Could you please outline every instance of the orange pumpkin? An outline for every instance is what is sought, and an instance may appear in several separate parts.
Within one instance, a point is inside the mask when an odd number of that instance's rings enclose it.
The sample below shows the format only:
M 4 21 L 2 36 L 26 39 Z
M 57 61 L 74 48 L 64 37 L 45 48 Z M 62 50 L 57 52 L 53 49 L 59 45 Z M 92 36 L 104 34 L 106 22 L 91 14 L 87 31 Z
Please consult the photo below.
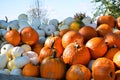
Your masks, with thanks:
M 29 26 L 25 27 L 20 31 L 20 33 L 21 39 L 23 43 L 25 43 L 29 45 L 33 45 L 34 44 L 38 41 L 39 37 L 38 33 L 31 27 Z
M 116 44 L 118 36 L 116 34 L 112 33 L 109 33 L 104 36 L 104 40 L 108 47 L 110 48 L 118 45 L 116 45 Z
M 112 28 L 114 28 L 116 24 L 116 21 L 114 17 L 110 15 L 105 15 L 103 16 L 99 16 L 97 20 L 97 26 L 99 26 L 101 24 L 107 24 Z
M 67 45 L 73 42 L 78 42 L 76 43 L 83 44 L 84 43 L 84 39 L 82 35 L 76 31 L 71 30 L 69 31 L 63 35 L 62 40 L 62 44 L 65 49 Z
M 107 52 L 107 47 L 106 43 L 105 43 L 103 38 L 101 37 L 95 37 L 91 38 L 91 39 L 87 41 L 86 45 L 88 48 L 91 54 L 91 57 L 94 59 L 101 57 Z
M 62 38 L 59 36 L 55 36 L 53 33 L 52 35 L 48 37 L 45 41 L 44 46 L 52 47 L 51 46 L 55 49 L 56 49 L 57 53 L 57 57 L 61 57 L 62 54 L 64 49 L 62 45 Z
M 38 54 L 39 55 L 42 48 L 43 48 L 43 44 L 39 43 L 35 43 L 37 44 L 32 45 L 32 50 Z
M 118 34 L 117 37 L 115 44 L 118 49 L 120 49 L 120 36 Z
M 116 20 L 116 25 L 119 30 L 120 28 L 120 15 Z
M 49 56 L 43 59 L 42 63 L 41 61 L 40 70 L 40 74 L 42 78 L 46 78 L 53 79 L 62 80 L 64 78 L 65 74 L 66 67 L 65 64 L 61 59 L 62 58 L 56 58 L 56 52 L 54 49 L 53 54 L 52 56 Z
M 107 24 L 100 24 L 97 28 L 96 30 L 99 36 L 103 37 L 108 33 L 112 33 L 112 28 Z
M 104 56 L 105 57 L 111 59 L 109 60 L 113 60 L 114 55 L 120 50 L 117 48 L 112 48 L 108 49 L 108 50 Z
M 120 70 L 116 70 L 115 73 L 115 80 L 120 80 Z
M 97 58 L 92 65 L 92 76 L 94 80 L 115 80 L 115 66 L 113 62 L 111 62 L 113 61 L 109 59 L 104 57 L 100 57 L 102 58 Z
M 61 37 L 67 32 L 71 30 L 69 29 L 64 29 L 59 32 L 60 37 Z
M 79 29 L 79 33 L 84 37 L 84 43 L 85 43 L 90 39 L 94 37 L 97 37 L 98 35 L 96 31 L 97 30 L 90 26 L 85 26 Z
M 43 59 L 47 57 L 52 55 L 53 51 L 53 48 L 52 47 L 44 46 L 41 50 L 39 54 L 39 62 L 42 62 Z
M 36 65 L 31 64 L 33 63 L 29 63 L 25 65 L 22 70 L 22 75 L 24 76 L 35 77 L 39 77 L 40 75 L 40 66 Z
M 114 55 L 113 60 L 113 61 L 118 68 L 120 68 L 120 51 L 119 51 Z
M 91 76 L 91 73 L 89 69 L 85 66 L 81 64 L 77 64 L 70 66 L 71 67 L 67 70 L 66 75 L 66 80 L 90 80 Z
M 15 46 L 19 45 L 19 44 L 21 40 L 19 32 L 15 29 L 14 29 L 7 31 L 4 37 L 7 42 Z
M 79 44 L 75 42 L 76 43 L 70 43 L 65 49 L 62 56 L 64 62 L 67 64 L 71 65 L 76 64 L 80 64 L 87 65 L 90 60 L 90 57 L 91 59 L 90 53 L 87 47 L 83 45 L 79 45 Z
M 113 32 L 115 34 L 119 36 L 120 36 L 120 30 L 118 29 L 114 29 Z

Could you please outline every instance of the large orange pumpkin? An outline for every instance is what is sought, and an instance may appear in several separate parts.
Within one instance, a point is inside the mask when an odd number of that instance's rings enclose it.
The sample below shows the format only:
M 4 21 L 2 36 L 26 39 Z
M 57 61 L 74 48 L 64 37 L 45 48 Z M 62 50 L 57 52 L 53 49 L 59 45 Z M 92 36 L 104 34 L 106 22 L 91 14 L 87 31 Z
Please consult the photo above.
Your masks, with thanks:
M 105 15 L 103 16 L 99 16 L 97 20 L 97 26 L 99 26 L 101 24 L 107 24 L 112 28 L 114 28 L 116 24 L 116 21 L 114 17 L 110 15 Z
M 29 63 L 25 65 L 22 70 L 22 75 L 24 76 L 35 77 L 39 77 L 40 75 L 40 66 L 36 65 L 31 64 L 33 63 Z
M 69 31 L 63 35 L 62 40 L 62 44 L 65 49 L 67 45 L 73 42 L 78 42 L 79 44 L 83 44 L 84 43 L 84 39 L 82 35 L 76 31 L 71 30 Z
M 94 59 L 101 57 L 107 52 L 107 46 L 105 42 L 104 43 L 104 38 L 100 37 L 95 37 L 91 38 L 91 39 L 87 41 L 86 45 L 88 48 L 91 54 L 91 57 Z
M 62 56 L 64 62 L 67 64 L 71 65 L 76 64 L 80 64 L 87 65 L 90 60 L 91 56 L 90 57 L 90 53 L 88 49 L 85 45 L 79 45 L 78 43 L 74 42 L 75 43 L 70 43 L 65 49 Z
M 19 45 L 19 44 L 21 40 L 19 32 L 15 29 L 13 29 L 8 31 L 7 31 L 4 37 L 8 43 L 9 43 L 15 46 Z
M 91 76 L 91 72 L 90 71 L 86 66 L 80 64 L 77 64 L 70 66 L 71 67 L 67 70 L 66 75 L 66 80 L 90 80 Z
M 63 80 L 63 79 L 65 75 L 66 68 L 65 64 L 62 60 L 61 58 L 56 58 L 56 52 L 54 49 L 53 54 L 52 56 L 47 56 L 49 57 L 44 58 L 40 65 L 40 74 L 42 78 L 46 78 L 59 80 Z
M 115 80 L 115 66 L 112 60 L 109 59 L 104 57 L 100 57 L 102 58 L 98 58 L 93 62 L 92 67 L 92 76 L 94 80 Z
M 62 54 L 64 49 L 62 45 L 62 38 L 59 36 L 55 36 L 53 33 L 52 35 L 48 37 L 45 41 L 44 46 L 52 47 L 51 46 L 55 49 L 56 49 L 57 53 L 57 57 L 61 57 Z
M 25 27 L 20 31 L 21 41 L 24 43 L 31 45 L 35 44 L 38 40 L 39 39 L 39 35 L 38 34 L 35 30 L 36 29 L 31 28 L 33 27 L 27 26 Z
M 112 28 L 107 24 L 100 24 L 97 28 L 96 30 L 99 36 L 104 37 L 107 33 L 111 33 L 112 32 Z
M 79 33 L 84 37 L 84 43 L 85 43 L 90 39 L 94 37 L 97 37 L 98 35 L 96 31 L 97 30 L 90 26 L 85 26 L 79 29 Z

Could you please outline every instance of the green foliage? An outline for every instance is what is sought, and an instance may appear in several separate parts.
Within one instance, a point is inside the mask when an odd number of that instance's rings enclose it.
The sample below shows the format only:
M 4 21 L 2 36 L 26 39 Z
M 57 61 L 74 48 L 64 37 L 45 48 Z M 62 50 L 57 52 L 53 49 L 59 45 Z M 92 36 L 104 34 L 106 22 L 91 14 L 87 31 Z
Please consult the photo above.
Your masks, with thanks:
M 95 11 L 93 14 L 94 19 L 95 18 L 102 15 L 111 15 L 115 17 L 116 19 L 119 15 L 120 17 L 120 0 L 93 0 L 90 2 L 97 4 L 98 4 L 94 11 Z

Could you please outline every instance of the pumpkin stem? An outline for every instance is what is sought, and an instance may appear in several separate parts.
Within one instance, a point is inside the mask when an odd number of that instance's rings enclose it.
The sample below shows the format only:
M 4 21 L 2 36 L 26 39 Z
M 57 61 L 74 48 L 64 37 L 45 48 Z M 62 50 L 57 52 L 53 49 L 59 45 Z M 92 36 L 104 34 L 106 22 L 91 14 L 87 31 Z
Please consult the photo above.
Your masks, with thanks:
M 56 58 L 56 50 L 54 48 L 53 51 L 52 57 L 55 58 Z
M 9 30 L 12 30 L 11 26 L 10 28 L 9 26 Z
M 53 33 L 51 33 L 51 36 L 54 37 L 56 35 Z
M 54 46 L 55 41 L 53 39 L 51 47 L 52 49 Z
M 5 15 L 6 22 L 7 24 L 8 20 L 7 15 L 6 17 Z
M 79 44 L 76 42 L 75 43 L 75 48 L 80 48 Z

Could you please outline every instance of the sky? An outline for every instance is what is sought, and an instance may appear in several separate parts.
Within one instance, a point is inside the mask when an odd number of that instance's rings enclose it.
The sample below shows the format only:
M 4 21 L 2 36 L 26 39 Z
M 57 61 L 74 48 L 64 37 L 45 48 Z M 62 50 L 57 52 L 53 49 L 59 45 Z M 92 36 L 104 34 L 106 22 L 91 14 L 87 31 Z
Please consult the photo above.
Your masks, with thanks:
M 48 14 L 48 18 L 51 19 L 59 19 L 57 20 L 61 21 L 68 17 L 73 17 L 74 15 L 74 14 L 82 12 L 80 13 L 86 13 L 87 16 L 92 16 L 92 12 L 94 7 L 92 3 L 90 1 L 92 0 L 41 0 L 42 2 L 42 8 L 43 6 L 46 10 L 47 8 Z M 34 7 L 35 1 L 36 0 L 2 0 L 0 3 L 0 20 L 3 19 L 4 21 L 6 15 L 8 17 L 8 21 L 14 20 L 18 18 L 19 15 L 23 13 L 27 13 L 28 11 L 31 7 Z

